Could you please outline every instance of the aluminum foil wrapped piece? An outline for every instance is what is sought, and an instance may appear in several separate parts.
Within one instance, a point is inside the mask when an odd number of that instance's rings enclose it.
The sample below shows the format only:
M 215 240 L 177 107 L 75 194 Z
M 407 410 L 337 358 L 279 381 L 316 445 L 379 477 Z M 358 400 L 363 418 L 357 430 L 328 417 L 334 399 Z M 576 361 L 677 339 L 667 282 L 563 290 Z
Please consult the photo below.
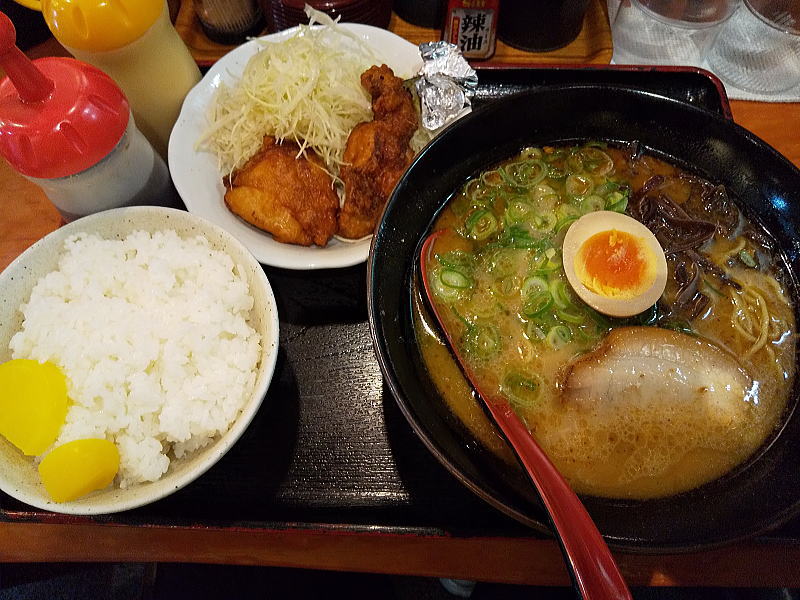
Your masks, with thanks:
M 455 120 L 463 111 L 471 106 L 470 99 L 478 83 L 477 73 L 464 58 L 456 45 L 443 41 L 420 44 L 419 48 L 423 59 L 423 65 L 416 80 L 416 91 L 420 101 L 422 126 L 426 129 L 434 131 Z

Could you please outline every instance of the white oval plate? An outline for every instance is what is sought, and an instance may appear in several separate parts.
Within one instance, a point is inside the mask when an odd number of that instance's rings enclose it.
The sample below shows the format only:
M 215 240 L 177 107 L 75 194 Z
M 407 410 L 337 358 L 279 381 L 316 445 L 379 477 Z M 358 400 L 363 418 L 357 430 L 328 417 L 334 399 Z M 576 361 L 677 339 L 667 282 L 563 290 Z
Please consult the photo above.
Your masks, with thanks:
M 216 62 L 204 77 L 187 95 L 169 140 L 168 161 L 173 181 L 188 210 L 222 227 L 242 242 L 261 263 L 271 266 L 301 270 L 346 267 L 365 261 L 369 252 L 370 238 L 347 243 L 333 238 L 326 247 L 307 247 L 276 242 L 271 235 L 244 222 L 226 208 L 223 199 L 225 192 L 216 156 L 210 152 L 195 150 L 195 144 L 207 127 L 207 111 L 214 95 L 221 83 L 231 86 L 238 81 L 247 62 L 261 47 L 258 40 L 251 40 L 228 53 Z M 414 76 L 421 66 L 422 62 L 417 46 L 386 30 L 362 24 L 343 23 L 339 25 L 364 39 L 384 63 L 391 67 L 396 75 L 405 79 Z M 280 42 L 292 36 L 299 28 L 292 28 L 278 33 L 260 37 L 261 41 Z

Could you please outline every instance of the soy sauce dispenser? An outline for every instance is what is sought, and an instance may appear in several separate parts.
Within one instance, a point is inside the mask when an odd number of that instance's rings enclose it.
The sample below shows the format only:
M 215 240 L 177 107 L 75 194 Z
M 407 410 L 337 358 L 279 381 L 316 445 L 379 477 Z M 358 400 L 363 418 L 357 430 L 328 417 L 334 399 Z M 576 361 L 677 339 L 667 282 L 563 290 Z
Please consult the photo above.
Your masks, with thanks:
M 97 68 L 71 58 L 51 57 L 31 61 L 15 46 L 16 32 L 9 18 L 0 11 L 0 65 L 8 75 L 0 83 L 0 153 L 16 171 L 41 187 L 67 221 L 89 214 L 126 205 L 147 204 L 176 205 L 176 196 L 165 163 L 136 127 L 127 99 L 112 79 Z

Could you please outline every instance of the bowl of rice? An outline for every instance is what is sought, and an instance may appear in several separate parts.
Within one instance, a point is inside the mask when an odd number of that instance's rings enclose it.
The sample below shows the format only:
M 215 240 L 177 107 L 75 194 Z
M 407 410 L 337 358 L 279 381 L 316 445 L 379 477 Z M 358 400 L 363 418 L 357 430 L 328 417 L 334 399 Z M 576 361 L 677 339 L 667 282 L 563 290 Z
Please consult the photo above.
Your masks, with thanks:
M 43 456 L 26 456 L 0 435 L 0 490 L 29 505 L 56 512 L 87 515 L 118 512 L 151 503 L 189 484 L 216 463 L 240 437 L 258 411 L 273 375 L 278 349 L 278 316 L 272 289 L 260 264 L 237 239 L 216 225 L 184 211 L 158 207 L 127 207 L 89 215 L 58 229 L 34 244 L 0 274 L 0 363 L 19 358 L 55 363 L 66 376 L 68 399 L 67 417 L 52 448 L 76 439 L 101 438 L 114 442 L 120 454 L 120 467 L 112 484 L 78 499 L 59 503 L 53 501 L 43 486 L 36 466 Z

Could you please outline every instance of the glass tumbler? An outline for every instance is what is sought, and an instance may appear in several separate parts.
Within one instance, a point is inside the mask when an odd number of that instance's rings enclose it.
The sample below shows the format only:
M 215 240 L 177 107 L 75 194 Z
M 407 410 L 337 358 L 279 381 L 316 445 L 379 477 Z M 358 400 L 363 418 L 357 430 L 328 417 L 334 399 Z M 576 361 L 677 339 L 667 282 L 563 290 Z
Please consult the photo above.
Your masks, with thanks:
M 723 81 L 750 92 L 767 94 L 780 92 L 800 85 L 800 3 L 796 0 L 744 0 L 743 4 L 720 31 L 709 53 L 708 62 L 711 68 Z
M 612 26 L 614 50 L 613 61 L 618 64 L 665 64 L 701 66 L 719 28 L 733 14 L 740 0 L 622 0 Z

